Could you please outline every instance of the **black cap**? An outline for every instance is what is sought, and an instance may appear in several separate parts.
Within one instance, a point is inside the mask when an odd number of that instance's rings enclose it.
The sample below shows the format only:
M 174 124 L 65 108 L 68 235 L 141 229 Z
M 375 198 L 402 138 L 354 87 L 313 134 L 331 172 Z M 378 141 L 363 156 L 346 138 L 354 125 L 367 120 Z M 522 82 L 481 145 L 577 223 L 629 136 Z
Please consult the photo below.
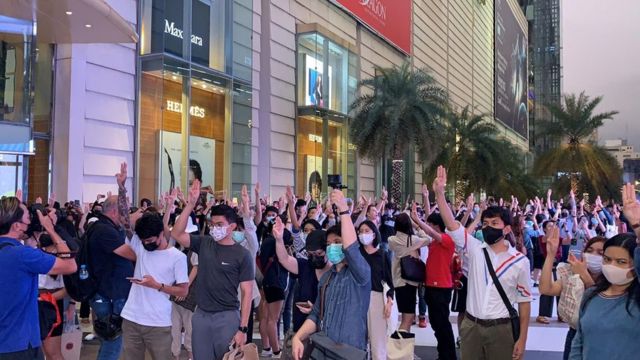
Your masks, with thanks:
M 306 239 L 306 244 L 305 248 L 307 251 L 326 250 L 327 246 L 327 236 L 325 231 L 321 230 L 316 230 L 310 233 L 309 233 Z

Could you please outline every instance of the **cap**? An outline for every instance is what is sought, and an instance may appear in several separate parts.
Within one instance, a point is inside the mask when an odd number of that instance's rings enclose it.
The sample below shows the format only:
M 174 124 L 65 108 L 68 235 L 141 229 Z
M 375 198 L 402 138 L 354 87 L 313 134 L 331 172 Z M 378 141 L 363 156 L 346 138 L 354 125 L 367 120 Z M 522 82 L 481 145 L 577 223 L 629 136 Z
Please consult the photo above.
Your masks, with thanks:
M 325 231 L 321 230 L 317 230 L 310 232 L 306 239 L 306 244 L 305 248 L 307 251 L 326 250 L 327 246 L 327 236 Z

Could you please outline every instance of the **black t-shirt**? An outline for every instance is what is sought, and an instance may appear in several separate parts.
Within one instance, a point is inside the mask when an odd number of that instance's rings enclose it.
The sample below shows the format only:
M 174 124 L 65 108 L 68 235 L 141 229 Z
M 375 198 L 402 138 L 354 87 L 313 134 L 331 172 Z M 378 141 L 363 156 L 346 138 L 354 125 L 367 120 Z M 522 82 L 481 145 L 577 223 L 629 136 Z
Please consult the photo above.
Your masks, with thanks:
M 297 285 L 294 294 L 294 302 L 304 302 L 309 301 L 313 303 L 316 301 L 318 290 L 318 284 L 319 282 L 314 269 L 309 261 L 301 258 L 297 258 L 298 266 Z
M 367 253 L 364 247 L 360 247 L 360 251 L 367 262 L 370 266 L 371 270 L 371 285 L 372 291 L 379 292 L 383 292 L 382 280 L 391 288 L 386 296 L 393 297 L 394 289 L 391 268 L 391 262 L 390 253 L 379 248 L 375 253 L 371 254 Z
M 87 237 L 91 262 L 91 269 L 98 282 L 98 294 L 113 300 L 120 299 L 127 299 L 131 285 L 127 277 L 132 277 L 134 272 L 134 266 L 132 262 L 114 253 L 114 250 L 125 244 L 125 234 L 124 230 L 115 225 L 110 219 L 100 214 L 99 219 L 90 227 Z
M 249 251 L 239 244 L 229 245 L 220 245 L 209 235 L 200 236 L 196 235 L 190 235 L 192 251 L 198 254 L 198 274 L 195 281 L 196 301 L 198 307 L 207 312 L 217 312 L 239 310 L 240 304 L 238 297 L 238 286 L 242 282 L 255 280 L 254 261 Z
M 394 223 L 394 218 L 385 214 L 385 215 L 382 216 L 381 221 L 381 226 L 380 224 L 379 229 L 381 236 L 381 241 L 384 243 L 388 243 L 388 238 L 391 236 L 395 235 L 395 231 L 394 226 L 388 225 Z

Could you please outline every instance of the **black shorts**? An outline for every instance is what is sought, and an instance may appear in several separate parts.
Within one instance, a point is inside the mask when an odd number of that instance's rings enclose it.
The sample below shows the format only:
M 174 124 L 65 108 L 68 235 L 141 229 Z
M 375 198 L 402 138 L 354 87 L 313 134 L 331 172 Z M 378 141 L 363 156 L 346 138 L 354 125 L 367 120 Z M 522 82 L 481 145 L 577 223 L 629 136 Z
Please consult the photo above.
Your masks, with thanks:
M 62 321 L 61 322 L 58 326 L 54 327 L 51 333 L 50 337 L 56 337 L 61 336 L 63 332 L 64 322 L 64 301 L 62 300 L 58 300 L 57 302 L 59 315 Z
M 283 301 L 285 298 L 285 294 L 284 289 L 282 289 L 278 287 L 268 286 L 264 286 L 263 289 L 265 300 L 268 303 L 273 303 L 279 301 Z
M 542 269 L 545 260 L 545 256 L 541 254 L 537 255 L 534 255 L 534 269 Z
M 466 276 L 462 276 L 460 280 L 462 284 L 462 289 L 454 289 L 453 294 L 451 306 L 451 311 L 460 313 L 462 312 L 466 312 L 466 303 L 468 288 L 468 280 Z
M 395 288 L 395 293 L 397 305 L 399 313 L 406 314 L 415 314 L 416 310 L 416 304 L 417 286 L 407 285 L 397 288 Z

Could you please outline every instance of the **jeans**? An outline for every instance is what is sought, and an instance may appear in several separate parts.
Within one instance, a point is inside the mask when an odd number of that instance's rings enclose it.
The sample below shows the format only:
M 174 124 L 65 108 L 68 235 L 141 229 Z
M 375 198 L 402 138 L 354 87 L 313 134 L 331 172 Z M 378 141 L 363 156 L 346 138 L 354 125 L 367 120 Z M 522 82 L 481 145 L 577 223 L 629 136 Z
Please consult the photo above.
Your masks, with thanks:
M 553 310 L 554 296 L 542 295 L 540 296 L 539 311 L 539 316 L 547 317 L 549 318 L 553 316 Z M 552 271 L 552 277 L 554 281 L 557 279 L 555 267 Z M 559 302 L 559 297 L 555 297 L 556 302 Z
M 291 327 L 292 319 L 292 311 L 294 288 L 297 284 L 297 280 L 292 276 L 290 276 L 284 303 L 283 310 L 282 318 L 283 326 L 283 332 L 286 336 Z
M 569 330 L 567 334 L 563 356 L 563 360 L 567 360 L 569 359 L 570 351 L 571 353 L 572 342 L 577 332 L 578 331 L 572 328 L 569 328 Z
M 106 317 L 112 314 L 120 314 L 126 302 L 126 299 L 120 299 L 112 300 L 98 294 L 91 300 L 91 307 L 93 310 L 95 315 L 98 319 Z M 122 349 L 123 340 L 121 336 L 111 341 L 100 339 L 101 345 L 98 353 L 97 360 L 118 360 Z
M 425 298 L 425 287 L 421 284 L 418 288 L 418 302 L 419 316 L 425 316 L 427 309 L 426 310 L 427 306 L 424 296 Z
M 452 289 L 430 287 L 426 287 L 424 291 L 424 299 L 428 307 L 429 313 L 429 318 L 437 340 L 437 347 L 439 359 L 446 360 L 453 360 L 457 359 L 455 347 L 455 340 L 451 324 L 449 318 L 449 306 L 452 296 Z

